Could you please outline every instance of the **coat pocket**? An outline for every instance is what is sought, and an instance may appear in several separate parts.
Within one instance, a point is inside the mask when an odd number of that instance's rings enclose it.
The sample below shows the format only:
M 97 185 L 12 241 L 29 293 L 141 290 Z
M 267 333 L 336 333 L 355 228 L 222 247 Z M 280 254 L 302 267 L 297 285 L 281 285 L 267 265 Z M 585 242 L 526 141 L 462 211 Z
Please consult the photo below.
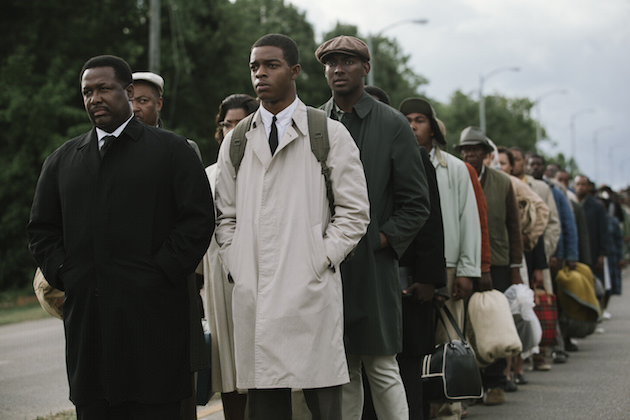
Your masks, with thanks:
M 235 282 L 238 277 L 238 269 L 242 264 L 238 264 L 240 256 L 242 252 L 239 246 L 240 240 L 240 229 L 237 228 L 232 239 L 232 241 L 225 253 L 226 259 L 223 263 L 224 267 L 225 276 L 229 281 L 231 283 Z M 221 255 L 221 252 L 218 253 Z
M 322 231 L 322 224 L 317 224 L 311 228 L 312 238 L 311 242 L 312 246 L 311 261 L 314 273 L 317 279 L 321 279 L 323 274 L 328 268 L 329 264 Z

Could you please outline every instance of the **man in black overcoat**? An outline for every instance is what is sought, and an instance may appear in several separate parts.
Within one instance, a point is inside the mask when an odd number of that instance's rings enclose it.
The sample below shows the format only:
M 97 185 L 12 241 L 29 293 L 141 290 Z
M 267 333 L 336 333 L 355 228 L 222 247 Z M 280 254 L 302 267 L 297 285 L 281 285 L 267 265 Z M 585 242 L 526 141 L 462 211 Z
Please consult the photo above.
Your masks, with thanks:
M 45 160 L 38 182 L 28 225 L 29 247 L 45 277 L 52 286 L 65 291 L 64 314 L 67 371 L 70 385 L 70 398 L 76 406 L 78 419 L 174 419 L 178 417 L 182 399 L 191 395 L 189 352 L 188 300 L 186 278 L 193 271 L 207 249 L 214 227 L 213 202 L 203 166 L 185 138 L 170 132 L 141 124 L 133 116 L 130 104 L 134 94 L 131 70 L 125 60 L 112 56 L 98 56 L 87 61 L 81 71 L 80 82 L 85 108 L 94 126 L 92 130 L 66 142 Z

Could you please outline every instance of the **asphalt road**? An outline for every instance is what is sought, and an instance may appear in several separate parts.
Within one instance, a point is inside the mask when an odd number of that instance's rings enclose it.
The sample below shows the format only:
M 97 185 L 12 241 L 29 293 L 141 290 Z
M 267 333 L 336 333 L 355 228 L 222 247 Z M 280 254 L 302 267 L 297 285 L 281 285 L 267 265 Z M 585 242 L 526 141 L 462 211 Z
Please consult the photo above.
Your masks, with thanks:
M 65 368 L 64 351 L 64 335 L 62 322 L 55 318 L 26 322 L 0 327 L 0 420 L 33 420 L 37 417 L 74 408 L 68 397 L 69 393 Z
M 54 317 L 42 320 L 0 326 L 0 420 L 33 420 L 38 417 L 74 409 L 74 405 L 68 400 L 69 392 L 65 367 L 65 342 L 62 322 Z M 223 420 L 222 406 L 217 394 L 205 407 L 198 407 L 199 418 L 210 420 Z
M 506 393 L 506 402 L 498 406 L 490 406 L 476 405 L 469 407 L 467 420 L 531 420 L 592 420 L 596 419 L 615 420 L 630 420 L 630 274 L 626 269 L 623 284 L 625 295 L 612 297 L 608 308 L 613 318 L 600 323 L 604 333 L 595 333 L 578 341 L 579 352 L 571 352 L 567 364 L 553 364 L 550 372 L 531 371 L 526 373 L 529 384 L 520 386 L 516 393 Z
M 600 334 L 596 333 L 579 341 L 579 351 L 571 354 L 568 363 L 554 366 L 550 372 L 526 372 L 529 384 L 520 386 L 518 392 L 506 394 L 506 403 L 499 406 L 474 405 L 468 408 L 468 420 L 503 420 L 562 420 L 566 419 L 579 420 L 603 419 L 610 420 L 630 420 L 630 273 L 626 270 L 624 282 L 625 295 L 612 297 L 609 309 L 613 318 L 599 324 L 606 330 Z M 0 420 L 33 420 L 37 417 L 74 408 L 69 401 L 64 358 L 64 336 L 61 322 L 53 318 L 0 327 Z M 224 420 L 220 400 L 216 397 L 205 407 L 198 407 L 199 418 L 205 420 Z
M 625 295 L 612 297 L 609 307 L 613 319 L 600 323 L 605 332 L 594 334 L 578 342 L 579 351 L 570 353 L 569 361 L 564 364 L 554 364 L 549 372 L 530 371 L 525 373 L 529 383 L 520 387 L 516 393 L 506 393 L 506 402 L 498 406 L 473 405 L 468 408 L 468 420 L 630 420 L 630 269 L 624 272 L 624 285 Z M 198 409 L 199 418 L 205 420 L 224 420 L 219 403 L 210 408 L 206 407 Z

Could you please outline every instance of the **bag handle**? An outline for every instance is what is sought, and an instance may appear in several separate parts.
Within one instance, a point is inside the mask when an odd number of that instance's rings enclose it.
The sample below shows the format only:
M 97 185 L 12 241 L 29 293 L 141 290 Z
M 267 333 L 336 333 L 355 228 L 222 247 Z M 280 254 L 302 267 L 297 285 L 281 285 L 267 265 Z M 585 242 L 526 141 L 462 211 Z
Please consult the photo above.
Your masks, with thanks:
M 452 340 L 445 322 L 441 314 L 441 310 L 443 310 L 454 329 L 457 334 L 463 343 L 467 344 L 465 338 L 453 316 L 447 306 L 445 305 L 440 309 L 436 304 L 437 314 L 439 319 L 442 323 L 444 327 L 446 333 L 450 343 Z
M 551 305 L 553 302 L 552 294 L 548 293 L 544 288 L 536 288 L 534 291 L 535 297 L 534 295 L 534 300 L 536 305 L 540 305 L 541 303 L 541 299 L 542 297 L 546 298 L 547 305 Z

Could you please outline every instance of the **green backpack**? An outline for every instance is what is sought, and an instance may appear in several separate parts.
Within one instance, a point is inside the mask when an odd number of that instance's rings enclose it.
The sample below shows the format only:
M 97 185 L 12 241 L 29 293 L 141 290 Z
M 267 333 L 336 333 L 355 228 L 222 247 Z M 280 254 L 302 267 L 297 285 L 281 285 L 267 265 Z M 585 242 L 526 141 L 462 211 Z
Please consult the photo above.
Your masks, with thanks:
M 327 127 L 327 117 L 325 112 L 315 108 L 307 106 L 307 115 L 309 136 L 312 152 L 321 166 L 325 182 L 327 195 L 331 216 L 334 215 L 334 199 L 330 177 L 330 169 L 326 163 L 330 148 Z M 234 128 L 230 145 L 230 158 L 237 175 L 244 155 L 247 142 L 246 132 L 250 130 L 254 114 L 251 114 L 244 119 Z

